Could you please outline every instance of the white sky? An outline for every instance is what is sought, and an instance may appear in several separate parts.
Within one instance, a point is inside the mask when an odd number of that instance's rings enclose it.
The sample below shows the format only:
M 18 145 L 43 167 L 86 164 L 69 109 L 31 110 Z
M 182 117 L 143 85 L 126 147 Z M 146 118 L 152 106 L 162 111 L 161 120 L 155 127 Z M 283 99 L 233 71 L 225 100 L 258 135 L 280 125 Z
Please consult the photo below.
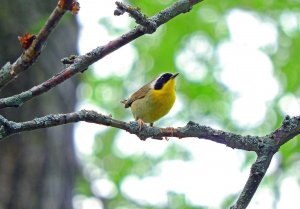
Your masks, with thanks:
M 243 152 L 226 147 L 206 140 L 193 139 L 162 141 L 149 140 L 145 142 L 139 141 L 136 137 L 125 132 L 120 132 L 115 143 L 115 151 L 119 156 L 138 155 L 152 155 L 157 156 L 162 155 L 167 147 L 175 143 L 189 150 L 192 154 L 194 160 L 186 162 L 179 160 L 174 160 L 163 162 L 152 169 L 157 170 L 157 176 L 151 176 L 141 179 L 131 174 L 122 182 L 121 191 L 128 197 L 141 203 L 148 203 L 159 206 L 167 205 L 167 192 L 174 192 L 186 195 L 186 199 L 196 207 L 202 205 L 209 206 L 209 208 L 218 208 L 224 198 L 241 190 L 249 174 L 249 168 L 241 171 L 241 167 L 244 160 Z M 273 65 L 268 55 L 261 49 L 267 49 L 268 53 L 274 53 L 277 48 L 278 37 L 277 26 L 270 20 L 262 19 L 251 12 L 234 9 L 225 17 L 230 33 L 230 39 L 226 40 L 218 46 L 217 53 L 221 71 L 218 76 L 231 92 L 237 95 L 232 107 L 231 116 L 241 127 L 257 127 L 264 119 L 266 114 L 268 102 L 278 95 L 281 87 L 274 75 Z M 115 8 L 114 1 L 89 0 L 80 2 L 81 8 L 78 16 L 81 27 L 79 49 L 82 54 L 98 46 L 106 43 L 112 39 L 105 28 L 99 24 L 99 18 L 108 17 L 111 24 L 125 31 L 129 30 L 129 19 L 127 15 L 120 17 L 112 16 Z M 207 71 L 206 66 L 194 60 L 194 53 L 206 55 L 208 60 L 212 55 L 212 49 L 210 45 L 210 41 L 200 33 L 189 40 L 184 49 L 184 53 L 179 53 L 175 62 L 179 69 L 183 72 L 187 79 L 194 79 L 199 80 L 204 79 Z M 98 62 L 94 66 L 94 74 L 100 78 L 112 75 L 125 76 L 136 58 L 136 50 L 129 44 Z M 75 132 L 75 140 L 79 156 L 87 156 L 91 154 L 95 134 L 104 129 L 100 126 L 87 123 L 78 123 Z M 300 195 L 300 189 L 292 177 L 284 180 L 280 189 L 282 196 L 277 209 L 293 209 L 300 208 L 300 203 L 297 199 Z M 261 186 L 256 193 L 248 209 L 261 209 L 272 208 L 272 193 L 270 189 Z M 96 175 L 92 184 L 92 190 L 96 194 L 108 197 L 114 197 L 116 190 L 114 183 L 110 180 Z M 279 105 L 283 112 L 291 114 L 300 113 L 300 100 L 292 95 L 287 95 L 281 100 Z M 81 196 L 75 196 L 74 201 L 75 209 L 85 209 L 102 208 L 101 202 L 96 198 L 88 198 Z M 84 102 L 78 104 L 78 108 L 93 109 L 105 114 L 105 111 Z M 287 31 L 294 25 L 288 13 L 281 19 L 290 23 Z M 276 166 L 277 161 L 275 157 L 268 172 L 272 172 Z M 182 108 L 179 101 L 175 109 Z M 85 87 L 81 86 L 78 91 L 84 91 Z M 188 77 L 192 73 L 196 76 Z

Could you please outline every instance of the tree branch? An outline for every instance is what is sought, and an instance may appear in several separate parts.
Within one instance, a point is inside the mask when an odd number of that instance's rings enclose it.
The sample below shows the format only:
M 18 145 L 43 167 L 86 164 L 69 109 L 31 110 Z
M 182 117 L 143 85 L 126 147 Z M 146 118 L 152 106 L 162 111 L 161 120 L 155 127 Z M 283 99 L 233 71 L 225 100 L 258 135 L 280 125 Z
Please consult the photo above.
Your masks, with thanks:
M 299 122 L 300 118 L 300 116 L 293 117 L 291 118 L 290 116 L 286 116 L 283 121 L 282 124 L 283 125 L 271 134 L 270 133 L 269 137 L 275 139 L 273 140 L 277 141 L 278 146 L 280 146 L 284 144 L 288 141 L 294 137 L 299 134 L 300 130 Z
M 47 39 L 62 17 L 65 13 L 66 10 L 62 9 L 57 5 L 49 17 L 45 24 L 41 29 L 31 44 L 12 65 L 8 62 L 1 68 L 0 73 L 0 89 L 1 89 L 10 82 L 14 79 L 21 73 L 29 68 L 37 59 L 40 54 L 45 43 Z M 71 5 L 72 0 L 65 0 L 66 6 Z
M 145 31 L 145 33 L 152 33 L 156 31 L 157 26 L 155 22 L 147 18 L 147 16 L 141 13 L 139 8 L 136 8 L 128 6 L 120 2 L 116 2 L 117 8 L 114 13 L 114 14 L 118 16 L 123 14 L 125 12 L 129 13 L 130 16 L 135 19 L 136 23 L 139 24 L 144 27 Z
M 274 155 L 278 150 L 281 146 L 290 140 L 294 137 L 300 134 L 300 116 L 292 117 L 286 116 L 282 123 L 281 127 L 276 130 L 270 134 L 264 137 L 259 139 L 263 143 L 258 147 L 260 148 L 256 151 L 257 155 L 257 159 L 251 168 L 250 175 L 236 203 L 230 209 L 244 209 L 248 206 L 267 170 Z
M 118 128 L 126 131 L 132 134 L 134 134 L 142 140 L 146 140 L 147 138 L 151 138 L 161 140 L 165 137 L 176 137 L 181 138 L 192 137 L 196 137 L 204 139 L 208 139 L 228 146 L 234 148 L 242 149 L 256 152 L 259 142 L 255 137 L 247 136 L 243 136 L 210 128 L 206 126 L 202 126 L 196 123 L 190 121 L 186 126 L 177 128 L 160 128 L 143 125 L 141 131 L 139 131 L 138 122 L 132 122 L 128 123 L 114 119 L 110 116 L 103 115 L 94 111 L 82 110 L 81 111 L 64 114 L 52 114 L 40 118 L 36 118 L 30 121 L 16 123 L 18 122 L 8 121 L 7 119 L 0 115 L 0 140 L 10 135 L 26 131 L 34 130 L 43 128 L 47 128 L 80 121 L 84 121 L 97 124 Z
M 186 126 L 175 128 L 164 128 L 152 127 L 145 125 L 142 126 L 142 130 L 140 132 L 137 121 L 128 123 L 114 119 L 110 116 L 103 115 L 94 111 L 82 110 L 81 111 L 64 114 L 52 114 L 40 118 L 36 118 L 30 121 L 16 123 L 18 122 L 8 121 L 7 119 L 0 115 L 1 134 L 0 139 L 2 139 L 12 134 L 44 128 L 82 121 L 113 127 L 124 130 L 132 134 L 134 134 L 142 140 L 150 138 L 161 140 L 165 137 L 179 137 L 177 138 L 196 137 L 202 139 L 206 139 L 234 148 L 250 151 L 254 151 L 258 153 L 263 149 L 276 146 L 276 144 L 273 139 L 267 137 L 249 136 L 250 135 L 244 136 L 232 133 L 214 129 L 206 126 L 200 125 L 192 121 L 188 122 Z M 299 125 L 300 127 L 300 123 L 298 120 Z
M 90 52 L 84 55 L 78 57 L 74 59 L 74 63 L 70 65 L 55 76 L 39 85 L 32 88 L 17 95 L 1 99 L 0 100 L 0 108 L 13 107 L 18 107 L 22 105 L 27 101 L 39 95 L 48 91 L 59 84 L 78 73 L 86 70 L 90 65 L 116 50 L 132 41 L 145 34 L 147 30 L 144 29 L 144 26 L 139 25 L 134 29 L 103 46 L 98 47 Z M 148 19 L 154 22 L 157 28 L 161 25 L 165 23 L 175 17 L 190 10 L 193 5 L 203 1 L 204 0 L 178 0 L 177 2 Z
M 283 128 L 285 123 L 278 129 L 269 135 L 260 137 L 258 136 L 249 136 L 251 135 L 243 136 L 241 135 L 214 129 L 207 126 L 200 125 L 192 121 L 188 122 L 186 126 L 175 128 L 164 128 L 152 127 L 144 125 L 141 131 L 139 131 L 137 122 L 132 122 L 128 123 L 114 119 L 110 116 L 105 116 L 94 111 L 82 110 L 81 111 L 64 114 L 52 114 L 40 118 L 36 118 L 30 121 L 16 123 L 18 122 L 8 121 L 7 119 L 0 115 L 1 134 L 0 139 L 2 139 L 12 134 L 33 130 L 61 125 L 80 121 L 84 121 L 117 128 L 124 130 L 136 135 L 143 140 L 150 138 L 161 140 L 165 137 L 176 137 L 180 138 L 195 137 L 202 139 L 207 139 L 228 146 L 228 147 L 240 149 L 248 151 L 255 151 L 259 156 L 256 164 L 262 161 L 263 156 L 271 154 L 272 152 L 272 155 L 277 151 L 280 146 L 277 141 L 269 137 L 273 135 L 273 133 L 283 133 L 287 131 Z M 295 125 L 291 131 L 296 135 L 300 135 L 300 117 L 293 117 L 288 120 L 294 121 Z M 283 137 L 278 140 L 289 140 L 292 138 L 285 138 L 291 136 L 281 135 Z
M 40 118 L 36 118 L 30 121 L 16 123 L 18 122 L 8 121 L 7 119 L 0 115 L 1 134 L 0 139 L 2 139 L 12 134 L 44 128 L 82 121 L 118 128 L 136 135 L 142 140 L 149 138 L 161 140 L 165 137 L 175 137 L 179 138 L 194 137 L 202 139 L 207 139 L 228 146 L 228 147 L 240 149 L 248 151 L 255 151 L 259 156 L 256 163 L 261 163 L 264 156 L 272 153 L 272 156 L 279 148 L 278 142 L 267 136 L 271 136 L 274 132 L 287 132 L 282 128 L 284 124 L 277 130 L 269 135 L 260 137 L 261 136 L 249 136 L 251 135 L 243 136 L 241 135 L 214 129 L 210 127 L 201 125 L 191 121 L 187 123 L 187 125 L 183 127 L 173 128 L 160 128 L 143 125 L 140 132 L 137 122 L 132 122 L 128 123 L 114 119 L 110 116 L 103 115 L 94 111 L 82 110 L 81 111 L 64 114 L 52 114 Z M 294 117 L 289 119 L 294 121 L 296 125 L 292 131 L 298 136 L 300 133 L 300 117 Z M 285 140 L 284 136 L 279 140 Z
M 254 164 L 251 166 L 250 175 L 237 201 L 234 206 L 231 207 L 231 209 L 243 209 L 247 208 L 247 207 L 255 193 L 268 168 L 272 159 L 273 155 L 275 154 L 277 150 L 273 150 L 273 152 L 270 152 L 262 154 L 258 154 L 258 156 Z

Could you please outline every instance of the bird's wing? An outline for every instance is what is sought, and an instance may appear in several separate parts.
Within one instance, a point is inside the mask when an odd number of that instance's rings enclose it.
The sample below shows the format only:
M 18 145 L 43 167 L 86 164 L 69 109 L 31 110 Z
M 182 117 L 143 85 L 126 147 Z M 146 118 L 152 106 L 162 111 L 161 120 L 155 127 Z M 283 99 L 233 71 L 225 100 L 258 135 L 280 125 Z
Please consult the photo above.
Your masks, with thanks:
M 121 102 L 125 104 L 125 108 L 126 108 L 130 107 L 133 102 L 139 99 L 144 98 L 151 88 L 151 86 L 150 85 L 152 81 L 150 81 L 150 82 L 146 84 L 137 91 L 130 96 L 129 99 L 121 101 Z

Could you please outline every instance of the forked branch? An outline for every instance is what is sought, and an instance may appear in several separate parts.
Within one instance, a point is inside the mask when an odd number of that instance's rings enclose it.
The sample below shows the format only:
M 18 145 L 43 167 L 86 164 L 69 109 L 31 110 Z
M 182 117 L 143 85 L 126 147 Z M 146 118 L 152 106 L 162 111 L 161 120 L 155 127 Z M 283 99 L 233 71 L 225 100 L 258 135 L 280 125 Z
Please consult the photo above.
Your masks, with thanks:
M 132 122 L 128 123 L 114 119 L 110 116 L 103 115 L 94 111 L 82 110 L 81 111 L 65 114 L 58 114 L 48 115 L 40 118 L 36 118 L 30 121 L 24 122 L 17 122 L 9 121 L 1 115 L 0 118 L 0 139 L 3 139 L 11 135 L 25 131 L 29 131 L 43 128 L 47 128 L 75 122 L 82 121 L 113 127 L 124 130 L 132 134 L 134 134 L 142 140 L 149 138 L 161 140 L 165 137 L 176 137 L 180 139 L 188 137 L 196 137 L 200 139 L 207 139 L 234 148 L 250 151 L 255 151 L 258 156 L 256 162 L 252 165 L 250 175 L 243 190 L 236 203 L 231 209 L 243 209 L 247 207 L 257 189 L 269 166 L 273 156 L 277 151 L 281 145 L 293 138 L 295 136 L 300 134 L 300 117 L 286 117 L 281 127 L 273 132 L 266 136 L 244 136 L 228 132 L 218 130 L 205 126 L 200 125 L 190 121 L 185 127 L 171 128 L 164 128 L 152 127 L 143 125 L 142 129 L 140 132 L 137 122 Z M 272 136 L 276 135 L 276 139 Z
M 144 125 L 140 132 L 137 122 L 132 122 L 128 123 L 114 119 L 110 116 L 103 115 L 93 111 L 81 110 L 81 111 L 65 114 L 58 114 L 48 115 L 40 118 L 36 118 L 30 121 L 24 122 L 17 122 L 9 121 L 1 115 L 0 118 L 0 139 L 3 139 L 13 134 L 44 128 L 82 121 L 113 127 L 124 130 L 132 134 L 134 134 L 142 140 L 149 138 L 161 140 L 165 137 L 176 137 L 180 139 L 188 137 L 196 137 L 200 139 L 206 139 L 234 148 L 250 151 L 255 151 L 258 156 L 256 162 L 252 165 L 249 177 L 235 205 L 230 208 L 233 209 L 245 209 L 250 202 L 266 172 L 269 166 L 273 156 L 282 145 L 293 138 L 295 136 L 300 134 L 300 117 L 286 117 L 281 127 L 275 131 L 266 136 L 244 136 L 232 133 L 214 129 L 209 127 L 200 125 L 190 121 L 185 127 L 171 128 L 162 128 L 146 126 Z

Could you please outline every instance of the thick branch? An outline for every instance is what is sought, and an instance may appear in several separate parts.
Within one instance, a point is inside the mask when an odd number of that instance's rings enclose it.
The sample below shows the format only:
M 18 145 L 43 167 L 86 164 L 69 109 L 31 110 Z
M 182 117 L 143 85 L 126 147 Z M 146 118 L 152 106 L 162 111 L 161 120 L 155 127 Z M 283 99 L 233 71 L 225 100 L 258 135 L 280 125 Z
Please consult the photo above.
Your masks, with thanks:
M 284 144 L 291 139 L 300 133 L 300 116 L 294 117 L 286 116 L 282 123 L 282 126 L 268 136 L 272 138 L 277 142 L 278 146 L 280 146 Z
M 66 11 L 64 10 L 58 6 L 57 5 L 49 17 L 47 21 L 36 36 L 36 37 L 31 44 L 29 48 L 25 50 L 17 60 L 12 64 L 9 63 L 9 62 L 4 65 L 0 71 L 0 89 L 1 89 L 20 74 L 21 73 L 29 68 L 36 60 L 40 54 L 45 43 L 47 39 L 60 20 Z M 66 4 L 70 5 L 73 2 L 70 0 L 66 0 Z
M 203 139 L 207 139 L 215 142 L 223 144 L 232 148 L 236 148 L 251 151 L 257 151 L 260 146 L 259 137 L 247 136 L 243 136 L 210 128 L 211 127 L 203 126 L 193 122 L 189 122 L 186 126 L 177 128 L 164 128 L 152 127 L 144 125 L 140 132 L 136 122 L 132 122 L 128 123 L 114 119 L 109 116 L 102 115 L 94 111 L 81 110 L 81 111 L 65 114 L 54 114 L 34 119 L 30 121 L 20 123 L 9 121 L 2 116 L 0 116 L 1 133 L 0 139 L 16 133 L 44 128 L 82 121 L 113 127 L 125 130 L 132 134 L 136 135 L 143 140 L 150 138 L 161 140 L 164 137 L 179 137 L 177 138 L 195 137 Z
M 144 140 L 150 138 L 161 140 L 164 137 L 176 137 L 180 138 L 193 137 L 212 140 L 212 141 L 226 145 L 230 147 L 252 151 L 258 150 L 259 144 L 258 137 L 247 136 L 243 136 L 210 128 L 211 127 L 203 126 L 193 122 L 189 122 L 186 126 L 177 128 L 166 128 L 164 129 L 156 127 L 152 127 L 144 125 L 140 132 L 137 122 L 132 122 L 128 123 L 114 119 L 112 117 L 103 115 L 93 111 L 81 110 L 81 111 L 65 114 L 54 114 L 45 116 L 40 118 L 36 118 L 30 121 L 20 123 L 9 121 L 2 116 L 0 116 L 1 133 L 0 138 L 2 139 L 8 136 L 16 133 L 61 125 L 80 121 L 84 121 L 117 128 L 128 131 L 129 133 L 137 135 L 140 139 Z
M 275 152 L 269 152 L 267 153 L 259 154 L 257 158 L 255 163 L 253 164 L 251 168 L 250 175 L 245 185 L 241 194 L 240 194 L 238 199 L 235 205 L 230 208 L 233 209 L 243 209 L 247 208 L 247 207 L 255 193 L 268 168 Z
M 17 123 L 15 122 L 9 121 L 2 116 L 0 118 L 0 125 L 2 125 L 2 138 L 15 133 L 61 125 L 80 121 L 84 121 L 98 124 L 117 128 L 128 131 L 129 133 L 137 135 L 140 139 L 144 140 L 148 138 L 158 139 L 160 140 L 164 137 L 176 137 L 180 138 L 191 137 L 195 137 L 203 139 L 206 139 L 234 148 L 257 152 L 259 156 L 267 150 L 275 153 L 278 148 L 276 141 L 268 137 L 248 136 L 250 135 L 244 136 L 232 133 L 214 129 L 209 127 L 200 125 L 192 121 L 188 122 L 186 126 L 175 128 L 164 128 L 152 127 L 144 125 L 140 132 L 136 122 L 132 122 L 128 123 L 111 118 L 113 117 L 103 115 L 94 111 L 82 110 L 81 111 L 65 114 L 54 114 L 35 119 L 31 121 Z
M 43 83 L 17 95 L 8 98 L 0 99 L 0 108 L 11 107 L 18 107 L 22 105 L 22 104 L 36 96 L 46 92 L 69 78 L 79 72 L 82 72 L 88 68 L 88 66 L 101 59 L 107 55 L 132 41 L 145 34 L 146 33 L 143 26 L 139 25 L 136 28 L 125 34 L 103 46 L 98 47 L 90 52 L 82 56 L 77 57 L 74 61 L 74 63 L 70 65 L 52 78 L 48 80 Z M 189 11 L 193 5 L 204 0 L 179 0 L 169 7 L 150 18 L 151 21 L 155 22 L 156 26 L 158 27 L 163 24 L 180 14 Z

